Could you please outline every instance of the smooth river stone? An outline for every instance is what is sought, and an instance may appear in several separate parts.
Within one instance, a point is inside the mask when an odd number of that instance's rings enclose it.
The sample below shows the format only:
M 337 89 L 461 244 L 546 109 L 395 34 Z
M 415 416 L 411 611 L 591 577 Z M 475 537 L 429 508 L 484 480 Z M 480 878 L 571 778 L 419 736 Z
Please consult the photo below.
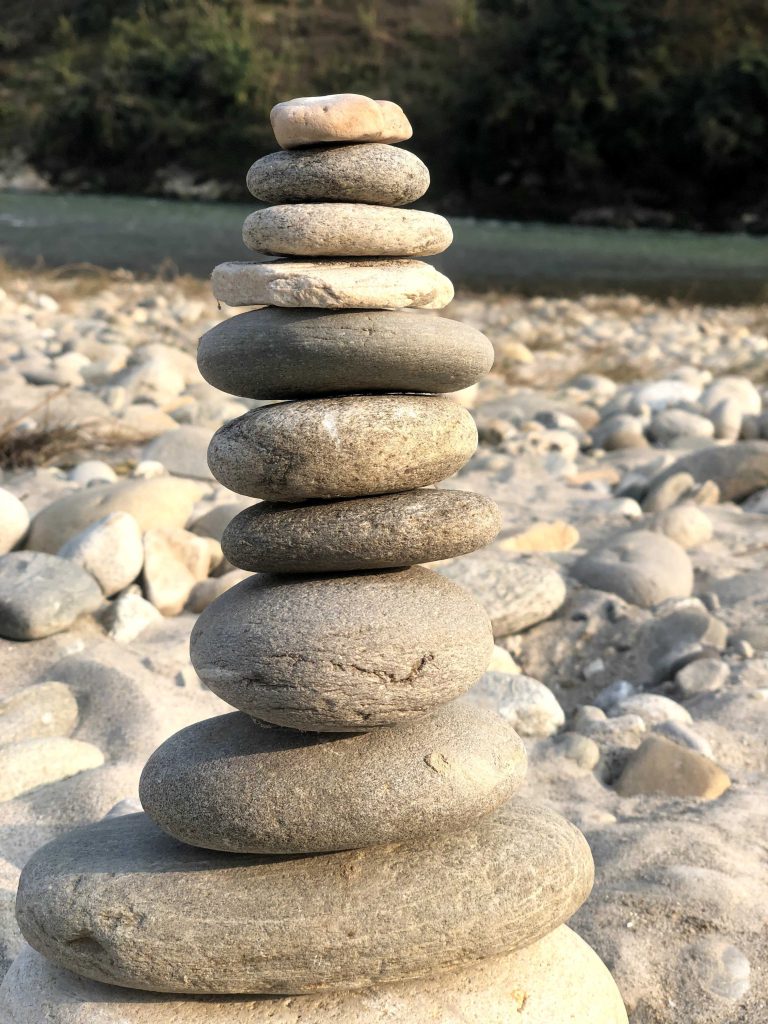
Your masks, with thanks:
M 413 135 L 411 126 L 401 107 L 389 100 L 376 100 L 360 94 L 344 93 L 321 96 L 296 98 L 276 104 L 270 112 L 270 120 L 278 144 L 285 149 L 322 143 L 353 142 L 369 142 L 392 143 L 408 140 Z
M 471 326 L 431 314 L 412 311 L 342 311 L 311 309 L 282 309 L 269 307 L 228 318 L 201 336 L 197 359 L 201 374 L 213 386 L 232 395 L 261 399 L 292 399 L 350 392 L 453 392 L 473 385 L 491 369 L 494 356 L 493 346 L 485 336 Z
M 454 701 L 429 715 L 390 728 L 340 737 L 298 732 L 255 721 L 241 713 L 219 716 L 193 725 L 175 734 L 152 755 L 141 776 L 140 796 L 143 807 L 159 827 L 181 841 L 209 849 L 234 852 L 276 854 L 326 852 L 408 840 L 459 830 L 505 803 L 523 782 L 526 766 L 525 748 L 514 729 L 500 715 L 464 701 Z
M 462 694 L 482 675 L 493 653 L 492 625 L 480 603 L 463 588 L 426 568 L 414 568 L 347 575 L 287 576 L 256 575 L 231 588 L 200 614 L 191 634 L 191 658 L 197 673 L 210 689 L 231 705 L 255 717 L 295 729 L 328 732 L 349 732 L 391 725 L 417 717 Z
M 429 212 L 347 203 L 310 203 L 270 206 L 252 213 L 245 219 L 242 235 L 245 245 L 250 249 L 270 255 L 348 257 L 421 257 L 441 253 L 450 246 L 453 236 L 450 225 L 444 217 Z
M 454 557 L 482 547 L 491 542 L 501 528 L 501 515 L 495 502 L 482 495 L 455 490 L 423 489 L 367 498 L 356 498 L 338 502 L 291 505 L 263 502 L 242 511 L 226 526 L 222 539 L 225 557 L 235 566 L 257 572 L 294 573 L 348 571 L 406 566 Z
M 7 1024 L 116 1024 L 359 1024 L 533 1024 L 628 1024 L 622 999 L 605 965 L 580 937 L 564 925 L 522 950 L 474 962 L 467 966 L 414 981 L 397 982 L 359 990 L 293 997 L 199 997 L 163 995 L 109 986 L 80 977 L 55 966 L 25 945 L 0 987 L 0 1014 Z
M 55 964 L 94 980 L 158 992 L 210 994 L 299 994 L 354 988 L 429 975 L 525 947 L 566 921 L 587 898 L 594 878 L 590 850 L 579 830 L 551 810 L 517 800 L 461 831 L 437 837 L 336 853 L 281 857 L 231 854 L 200 850 L 166 836 L 143 814 L 106 819 L 67 834 L 34 853 L 20 875 L 16 917 L 25 940 Z
M 407 490 L 430 485 L 449 477 L 467 462 L 477 447 L 477 431 L 470 412 L 446 397 L 411 395 L 382 395 L 378 396 L 351 396 L 272 404 L 260 407 L 224 424 L 211 438 L 208 454 L 209 468 L 220 483 L 239 494 L 280 502 L 362 496 Z
M 380 309 L 413 308 L 442 309 L 453 299 L 454 291 L 450 280 L 429 264 L 413 259 L 330 260 L 317 262 L 310 260 L 277 259 L 264 262 L 229 262 L 218 265 L 211 274 L 214 297 L 230 307 L 265 305 L 291 307 Z
M 284 150 L 262 157 L 251 166 L 247 176 L 247 188 L 256 199 L 269 204 L 312 201 L 367 203 L 389 206 L 401 206 L 418 200 L 429 188 L 430 176 L 426 165 L 414 154 L 390 145 L 373 143 L 352 145 L 327 146 L 306 150 Z

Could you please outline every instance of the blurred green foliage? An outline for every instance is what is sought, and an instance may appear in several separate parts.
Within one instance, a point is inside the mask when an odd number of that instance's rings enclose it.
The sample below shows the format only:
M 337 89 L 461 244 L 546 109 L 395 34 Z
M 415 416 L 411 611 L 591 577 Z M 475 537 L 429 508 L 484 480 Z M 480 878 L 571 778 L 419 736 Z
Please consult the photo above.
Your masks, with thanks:
M 243 172 L 252 160 L 275 147 L 267 117 L 272 103 L 296 95 L 355 90 L 394 99 L 404 106 L 416 130 L 410 147 L 428 161 L 434 175 L 430 204 L 452 212 L 564 220 L 596 206 L 628 211 L 629 218 L 666 216 L 679 224 L 732 228 L 747 216 L 765 227 L 768 217 L 765 153 L 768 136 L 768 4 L 763 0 L 281 0 L 271 3 L 235 0 L 5 0 L 0 37 L 0 150 L 20 149 L 38 169 L 61 185 L 115 191 L 155 192 L 164 170 L 172 165 L 226 183 L 233 195 L 243 196 Z

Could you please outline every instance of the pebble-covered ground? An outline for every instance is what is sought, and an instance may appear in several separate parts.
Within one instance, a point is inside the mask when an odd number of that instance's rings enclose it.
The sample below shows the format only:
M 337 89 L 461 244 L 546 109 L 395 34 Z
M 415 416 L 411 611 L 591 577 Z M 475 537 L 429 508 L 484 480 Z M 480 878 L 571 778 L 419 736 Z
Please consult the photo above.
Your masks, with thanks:
M 524 735 L 531 763 L 525 792 L 561 810 L 587 834 L 598 867 L 595 891 L 573 922 L 613 970 L 634 1024 L 753 1024 L 768 1019 L 768 816 L 768 623 L 768 415 L 765 361 L 768 347 L 768 309 L 662 306 L 631 296 L 559 300 L 461 297 L 445 312 L 488 333 L 497 351 L 496 371 L 472 393 L 459 396 L 475 413 L 482 441 L 476 456 L 450 485 L 477 490 L 498 500 L 505 514 L 503 532 L 491 548 L 437 568 L 474 589 L 491 612 L 499 646 L 473 698 L 498 708 Z M 244 574 L 224 562 L 219 542 L 226 521 L 249 502 L 212 481 L 204 456 L 212 430 L 250 406 L 203 383 L 194 360 L 196 338 L 222 317 L 201 282 L 144 282 L 85 271 L 74 277 L 5 274 L 0 292 L 0 658 L 0 957 L 6 970 L 20 945 L 12 905 L 20 867 L 37 846 L 75 825 L 135 806 L 138 771 L 161 740 L 190 722 L 230 709 L 200 684 L 189 663 L 187 641 L 197 613 Z

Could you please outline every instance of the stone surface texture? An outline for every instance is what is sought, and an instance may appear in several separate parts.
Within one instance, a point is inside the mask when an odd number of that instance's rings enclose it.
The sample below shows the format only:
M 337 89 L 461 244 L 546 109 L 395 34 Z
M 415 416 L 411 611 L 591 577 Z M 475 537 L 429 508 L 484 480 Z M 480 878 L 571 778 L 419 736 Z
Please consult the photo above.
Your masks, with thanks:
M 395 391 L 441 393 L 460 390 L 475 383 L 491 369 L 494 349 L 486 337 L 470 326 L 430 314 L 413 311 L 379 311 L 265 308 L 226 319 L 202 336 L 198 352 L 199 371 L 211 385 L 230 394 L 259 399 L 293 399 L 351 392 Z
M 284 858 L 223 854 L 200 850 L 168 838 L 144 815 L 119 816 L 73 832 L 41 849 L 26 864 L 19 884 L 18 919 L 25 940 L 58 965 L 95 980 L 159 992 L 299 994 L 415 978 L 457 967 L 529 945 L 565 921 L 586 899 L 593 881 L 593 867 L 588 845 L 577 829 L 551 811 L 517 800 L 470 827 L 449 835 L 337 853 Z
M 219 428 L 209 446 L 209 464 L 215 477 L 228 488 L 239 493 L 279 502 L 364 496 L 413 489 L 438 482 L 454 473 L 469 459 L 477 446 L 477 431 L 470 412 L 441 396 L 390 395 L 382 396 L 352 396 L 271 404 L 251 411 Z
M 222 546 L 225 556 L 232 564 L 251 571 L 281 573 L 350 571 L 406 566 L 453 557 L 483 546 L 493 540 L 502 524 L 495 502 L 483 496 L 467 492 L 426 488 L 386 495 L 332 502 L 291 505 L 262 502 L 239 513 L 224 531 Z
M 429 170 L 419 158 L 406 150 L 390 145 L 371 143 L 367 144 L 316 147 L 311 149 L 275 152 L 256 161 L 247 172 L 247 187 L 253 196 L 263 202 L 273 204 L 296 202 L 337 202 L 366 203 L 396 207 L 415 202 L 427 191 L 430 181 Z
M 278 144 L 285 149 L 321 143 L 360 142 L 394 143 L 407 140 L 412 136 L 412 129 L 402 109 L 392 101 L 372 99 L 361 94 L 343 93 L 316 97 L 301 97 L 276 104 L 271 110 L 270 119 Z
M 289 727 L 318 731 L 353 731 L 389 725 L 418 716 L 466 691 L 481 675 L 491 657 L 493 642 L 488 616 L 469 592 L 427 569 L 415 568 L 343 575 L 292 577 L 257 574 L 232 588 L 201 614 L 192 632 L 191 659 L 200 678 L 225 701 L 255 717 Z
M 717 799 L 730 787 L 731 781 L 727 773 L 714 762 L 694 751 L 680 746 L 661 736 L 651 736 L 631 755 L 616 784 L 617 793 L 626 797 L 648 794 L 661 794 L 673 797 L 694 797 L 707 800 Z
M 101 605 L 103 598 L 101 589 L 93 577 L 78 564 L 56 556 L 34 551 L 16 551 L 0 557 L 0 636 L 18 640 L 34 640 L 65 630 L 81 615 L 93 612 Z

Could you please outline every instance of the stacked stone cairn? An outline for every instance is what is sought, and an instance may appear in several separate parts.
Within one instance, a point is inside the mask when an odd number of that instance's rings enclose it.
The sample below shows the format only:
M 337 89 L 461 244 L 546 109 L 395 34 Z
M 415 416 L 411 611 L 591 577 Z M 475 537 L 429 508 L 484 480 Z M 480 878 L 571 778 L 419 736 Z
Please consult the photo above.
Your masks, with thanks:
M 564 923 L 587 898 L 594 875 L 589 849 L 580 832 L 552 811 L 514 797 L 526 770 L 525 749 L 509 723 L 461 696 L 484 672 L 494 647 L 489 618 L 468 591 L 421 564 L 460 555 L 490 542 L 501 525 L 496 505 L 478 494 L 431 487 L 467 462 L 477 443 L 472 415 L 445 393 L 471 386 L 491 367 L 489 340 L 471 327 L 421 311 L 444 307 L 453 296 L 450 281 L 421 259 L 448 247 L 452 230 L 441 216 L 401 208 L 426 192 L 429 171 L 416 156 L 393 145 L 412 135 L 404 112 L 392 103 L 347 94 L 292 100 L 275 106 L 271 118 L 281 150 L 254 163 L 247 178 L 253 195 L 268 204 L 245 220 L 245 244 L 275 260 L 224 264 L 212 274 L 216 298 L 232 306 L 264 306 L 230 318 L 202 337 L 198 360 L 203 377 L 225 392 L 265 402 L 218 430 L 209 447 L 210 468 L 223 485 L 261 501 L 237 515 L 224 533 L 223 550 L 233 565 L 255 572 L 202 613 L 192 633 L 192 661 L 202 681 L 238 711 L 185 728 L 160 747 L 146 765 L 140 786 L 145 813 L 109 818 L 48 844 L 24 868 L 17 915 L 28 943 L 27 987 L 11 1006 L 12 1024 L 119 1022 L 362 1024 L 615 1024 L 627 1018 L 607 968 Z

